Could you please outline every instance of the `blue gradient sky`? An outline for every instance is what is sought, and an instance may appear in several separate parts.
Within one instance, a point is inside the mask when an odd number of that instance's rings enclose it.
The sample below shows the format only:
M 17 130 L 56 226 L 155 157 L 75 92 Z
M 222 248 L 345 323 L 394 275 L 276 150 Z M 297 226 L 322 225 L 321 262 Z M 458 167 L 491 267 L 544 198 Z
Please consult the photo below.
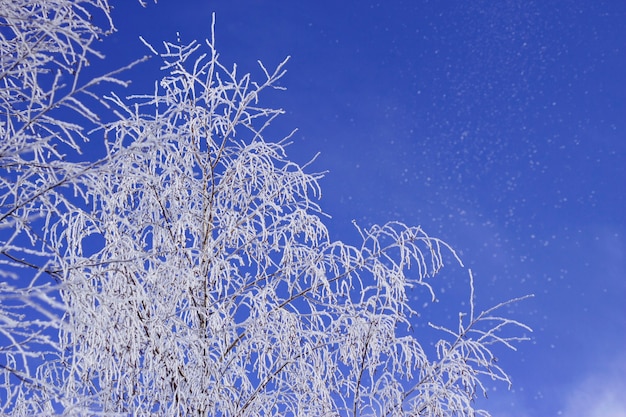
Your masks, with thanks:
M 132 1 L 117 1 L 113 16 L 119 31 L 101 45 L 108 59 L 101 67 L 115 68 L 148 52 L 138 39 L 139 34 L 154 44 L 181 36 L 183 41 L 210 37 L 211 13 L 216 12 L 216 40 L 224 64 L 262 76 L 255 62 L 260 59 L 269 69 L 291 55 L 283 83 L 288 91 L 269 94 L 265 103 L 285 108 L 286 114 L 275 124 L 276 140 L 298 127 L 288 154 L 302 164 L 321 151 L 312 169 L 329 172 L 323 180 L 322 208 L 333 217 L 328 223 L 333 238 L 358 243 L 351 219 L 363 226 L 394 220 L 420 226 L 454 246 L 476 277 L 479 308 L 513 297 L 534 292 L 535 298 L 509 310 L 512 315 L 535 329 L 533 341 L 521 345 L 518 353 L 502 353 L 500 364 L 512 374 L 513 390 L 500 385 L 482 406 L 499 416 L 626 417 L 626 205 L 626 3 L 622 1 L 408 1 L 265 1 L 161 0 L 145 9 Z M 460 299 L 467 296 L 467 275 L 452 268 L 441 276 L 441 323 L 457 315 Z M 155 60 L 134 74 L 133 91 L 150 91 L 159 64 Z

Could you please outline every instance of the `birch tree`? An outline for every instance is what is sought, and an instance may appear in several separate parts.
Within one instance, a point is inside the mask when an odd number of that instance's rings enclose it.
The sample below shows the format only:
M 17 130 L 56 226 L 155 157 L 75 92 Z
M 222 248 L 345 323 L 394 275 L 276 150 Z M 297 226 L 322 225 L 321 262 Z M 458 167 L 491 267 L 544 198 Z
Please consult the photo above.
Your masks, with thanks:
M 83 69 L 90 59 L 101 58 L 92 43 L 114 29 L 106 0 L 0 1 L 0 105 L 2 109 L 0 129 L 0 414 L 15 416 L 47 415 L 348 416 L 488 416 L 488 412 L 476 409 L 474 399 L 486 392 L 484 381 L 498 380 L 510 385 L 509 375 L 495 362 L 495 349 L 514 347 L 531 329 L 497 312 L 511 300 L 481 312 L 475 310 L 473 280 L 469 272 L 469 310 L 460 313 L 456 328 L 428 323 L 440 340 L 420 340 L 420 312 L 410 296 L 438 298 L 436 276 L 446 262 L 461 262 L 451 247 L 421 229 L 396 222 L 365 228 L 355 225 L 362 239 L 354 245 L 330 239 L 319 204 L 321 175 L 290 161 L 286 154 L 289 137 L 275 141 L 265 137 L 266 128 L 283 111 L 260 105 L 265 90 L 280 88 L 287 61 L 270 70 L 259 63 L 260 81 L 221 64 L 211 35 L 207 42 L 169 42 L 145 48 L 161 63 L 162 75 L 150 93 L 127 97 L 118 91 L 126 85 L 120 71 L 83 81 Z M 103 144 L 107 154 L 100 160 L 83 162 L 79 156 L 87 140 Z M 93 25 L 92 12 L 110 25 L 104 29 Z M 112 83 L 109 94 L 99 94 L 102 83 Z

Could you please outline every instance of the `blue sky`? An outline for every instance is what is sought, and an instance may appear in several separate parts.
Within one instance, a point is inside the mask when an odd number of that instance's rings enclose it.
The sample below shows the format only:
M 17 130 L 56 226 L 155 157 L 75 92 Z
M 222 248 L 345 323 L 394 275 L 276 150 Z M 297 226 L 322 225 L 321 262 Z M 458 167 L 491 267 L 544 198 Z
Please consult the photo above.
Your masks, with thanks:
M 140 35 L 156 45 L 162 40 L 209 38 L 212 12 L 216 13 L 216 43 L 224 64 L 262 75 L 255 61 L 261 60 L 269 69 L 291 55 L 283 83 L 287 91 L 268 94 L 265 103 L 285 108 L 286 114 L 275 124 L 276 140 L 298 127 L 288 154 L 302 164 L 321 152 L 311 169 L 329 172 L 322 181 L 322 208 L 333 217 L 328 222 L 332 237 L 357 244 L 352 218 L 362 226 L 396 220 L 419 226 L 452 244 L 476 276 L 479 308 L 532 292 L 537 296 L 509 310 L 514 317 L 534 327 L 533 341 L 521 345 L 517 353 L 503 353 L 500 363 L 511 373 L 515 385 L 509 393 L 501 384 L 482 406 L 499 416 L 626 416 L 626 349 L 626 16 L 624 1 L 425 1 L 264 1 L 162 0 L 143 9 L 133 1 L 115 2 L 114 20 L 119 31 L 101 44 L 108 57 L 101 67 L 116 68 L 148 52 L 138 39 Z M 450 295 L 441 320 L 457 315 L 459 298 L 467 295 L 467 275 L 452 268 L 441 276 L 442 305 Z M 159 63 L 151 62 L 129 77 L 137 78 L 132 91 L 150 91 Z

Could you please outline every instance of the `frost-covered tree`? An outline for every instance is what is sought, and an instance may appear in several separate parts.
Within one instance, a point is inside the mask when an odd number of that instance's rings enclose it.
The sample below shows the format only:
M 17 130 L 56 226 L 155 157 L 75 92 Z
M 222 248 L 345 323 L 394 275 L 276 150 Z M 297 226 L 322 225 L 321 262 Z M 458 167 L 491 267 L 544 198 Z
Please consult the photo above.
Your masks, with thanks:
M 99 56 L 92 43 L 113 29 L 106 0 L 0 0 L 0 412 L 4 415 L 156 415 L 241 416 L 274 415 L 323 416 L 460 416 L 489 415 L 474 408 L 474 398 L 484 392 L 483 377 L 510 383 L 508 375 L 494 362 L 493 345 L 513 346 L 529 328 L 495 313 L 504 303 L 481 313 L 474 311 L 473 282 L 470 275 L 469 311 L 459 315 L 458 329 L 431 325 L 441 336 L 433 347 L 411 329 L 419 327 L 419 310 L 410 301 L 410 291 L 435 298 L 434 278 L 447 259 L 459 261 L 451 247 L 418 228 L 396 222 L 364 229 L 356 226 L 363 240 L 355 246 L 330 239 L 318 204 L 320 175 L 290 161 L 285 154 L 286 141 L 265 140 L 265 128 L 282 111 L 258 105 L 263 90 L 277 88 L 286 62 L 271 71 L 260 65 L 264 77 L 259 83 L 220 63 L 212 39 L 203 43 L 165 43 L 159 48 L 146 45 L 162 62 L 163 75 L 150 94 L 124 98 L 123 94 L 99 94 L 102 82 L 125 86 L 115 73 L 83 81 L 83 67 Z M 96 161 L 76 162 L 86 140 L 103 142 L 107 155 Z M 94 25 L 95 20 L 110 22 L 106 30 Z

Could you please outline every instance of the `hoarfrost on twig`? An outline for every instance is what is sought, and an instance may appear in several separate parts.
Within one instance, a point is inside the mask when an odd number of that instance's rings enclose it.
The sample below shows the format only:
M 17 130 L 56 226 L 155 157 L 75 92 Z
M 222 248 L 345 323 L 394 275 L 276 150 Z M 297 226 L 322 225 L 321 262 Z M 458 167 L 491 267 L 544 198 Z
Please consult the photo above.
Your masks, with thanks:
M 219 63 L 212 38 L 205 43 L 145 45 L 162 63 L 163 76 L 151 94 L 124 97 L 114 92 L 102 97 L 92 91 L 102 81 L 124 86 L 118 71 L 82 82 L 82 68 L 98 55 L 91 43 L 113 29 L 107 1 L 0 1 L 2 26 L 0 71 L 2 118 L 0 131 L 0 412 L 4 415 L 276 415 L 389 415 L 468 416 L 488 414 L 473 407 L 473 400 L 483 389 L 482 376 L 510 383 L 508 375 L 495 363 L 494 343 L 511 348 L 524 338 L 502 330 L 509 327 L 530 331 L 522 323 L 498 316 L 498 310 L 516 299 L 476 314 L 473 279 L 470 272 L 470 311 L 459 315 L 458 330 L 432 324 L 442 334 L 434 352 L 428 352 L 410 331 L 418 316 L 406 292 L 422 290 L 435 299 L 435 277 L 447 259 L 461 262 L 447 243 L 399 222 L 358 229 L 362 242 L 355 246 L 330 240 L 317 199 L 321 194 L 317 175 L 287 159 L 284 141 L 272 142 L 264 138 L 267 126 L 284 111 L 259 105 L 263 90 L 279 87 L 286 60 L 272 70 L 260 65 L 264 79 L 259 82 Z M 95 162 L 79 163 L 66 160 L 62 148 L 79 153 L 86 139 L 104 140 L 107 155 Z M 91 8 L 104 14 L 111 27 L 101 30 L 88 20 Z M 59 107 L 81 117 L 65 120 Z M 115 121 L 103 122 L 99 112 L 106 111 Z M 66 86 L 59 73 L 72 80 Z

